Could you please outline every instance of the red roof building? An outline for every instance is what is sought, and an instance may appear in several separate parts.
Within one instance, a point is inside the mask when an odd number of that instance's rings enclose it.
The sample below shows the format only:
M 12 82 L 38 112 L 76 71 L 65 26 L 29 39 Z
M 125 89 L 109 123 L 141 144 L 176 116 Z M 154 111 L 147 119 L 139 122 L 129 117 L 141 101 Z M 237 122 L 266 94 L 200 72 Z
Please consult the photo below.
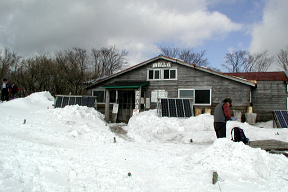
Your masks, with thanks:
M 288 77 L 286 76 L 285 72 L 244 72 L 240 73 L 224 73 L 224 74 L 232 76 L 234 76 L 246 79 L 247 80 L 265 81 L 288 81 Z

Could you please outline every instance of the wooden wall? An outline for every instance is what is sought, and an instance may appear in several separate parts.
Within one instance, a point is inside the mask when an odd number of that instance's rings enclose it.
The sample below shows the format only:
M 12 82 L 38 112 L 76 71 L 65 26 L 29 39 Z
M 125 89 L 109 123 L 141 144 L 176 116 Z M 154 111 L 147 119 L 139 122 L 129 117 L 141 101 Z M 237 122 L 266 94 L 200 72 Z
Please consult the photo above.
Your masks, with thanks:
M 251 86 L 208 73 L 206 72 L 200 71 L 193 68 L 182 65 L 176 63 L 172 63 L 172 68 L 177 68 L 177 80 L 150 81 L 150 84 L 145 94 L 146 96 L 151 98 L 151 91 L 154 90 L 165 89 L 168 93 L 169 98 L 178 98 L 178 89 L 185 88 L 191 89 L 196 88 L 203 88 L 203 87 L 212 89 L 212 102 L 211 106 L 204 106 L 207 107 L 212 107 L 212 113 L 214 107 L 226 97 L 230 97 L 233 101 L 233 109 L 237 109 L 245 112 L 250 103 L 250 94 Z M 107 84 L 117 81 L 147 81 L 147 69 L 152 68 L 152 64 L 147 64 L 132 71 L 128 72 L 109 80 L 104 83 Z M 151 103 L 151 108 L 156 108 L 156 103 Z
M 257 121 L 267 121 L 273 119 L 272 112 L 274 110 L 287 110 L 287 96 L 288 98 L 286 83 L 283 81 L 257 81 L 257 88 L 252 91 L 252 97 L 253 111 L 258 114 L 257 115 Z

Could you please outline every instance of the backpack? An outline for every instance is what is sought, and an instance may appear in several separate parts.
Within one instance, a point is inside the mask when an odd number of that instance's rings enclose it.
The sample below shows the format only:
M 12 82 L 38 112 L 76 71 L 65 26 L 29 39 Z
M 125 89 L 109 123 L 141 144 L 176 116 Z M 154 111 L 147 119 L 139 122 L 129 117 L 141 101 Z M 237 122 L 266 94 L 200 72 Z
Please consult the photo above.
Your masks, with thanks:
M 243 142 L 245 144 L 249 144 L 249 140 L 245 135 L 243 129 L 242 129 L 238 127 L 234 127 L 233 129 L 232 127 L 231 134 L 231 140 L 235 142 Z M 234 138 L 233 136 L 234 134 Z

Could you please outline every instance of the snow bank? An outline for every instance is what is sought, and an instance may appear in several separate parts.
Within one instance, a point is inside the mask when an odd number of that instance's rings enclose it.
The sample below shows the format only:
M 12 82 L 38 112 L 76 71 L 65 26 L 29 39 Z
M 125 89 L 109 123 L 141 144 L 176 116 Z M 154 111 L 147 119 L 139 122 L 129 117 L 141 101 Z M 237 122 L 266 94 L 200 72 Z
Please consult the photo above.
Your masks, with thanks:
M 28 109 L 35 108 L 43 108 L 52 107 L 52 106 L 54 103 L 54 97 L 47 91 L 42 91 L 44 92 L 39 92 L 33 93 L 30 95 L 24 98 L 18 98 L 11 100 L 7 102 L 3 102 L 1 105 L 1 107 L 18 108 L 30 108 Z
M 54 117 L 54 120 L 58 121 L 61 126 L 59 127 L 64 127 L 68 128 L 69 135 L 75 138 L 79 137 L 83 140 L 88 140 L 92 142 L 111 142 L 115 136 L 110 130 L 106 124 L 104 120 L 104 116 L 93 108 L 89 108 L 85 106 L 71 105 L 73 106 L 67 106 L 63 108 L 59 108 L 51 109 L 50 112 Z
M 233 182 L 237 181 L 244 182 L 254 181 L 265 182 L 265 180 L 269 180 L 269 182 L 273 182 L 274 184 L 283 182 L 287 178 L 282 178 L 283 175 L 288 175 L 288 171 L 287 168 L 288 164 L 288 160 L 285 156 L 281 155 L 270 154 L 263 150 L 259 149 L 252 148 L 242 143 L 235 143 L 228 139 L 217 139 L 213 144 L 204 151 L 196 155 L 192 155 L 186 160 L 189 162 L 195 164 L 194 171 L 199 171 L 201 172 L 205 170 L 208 172 L 216 171 L 219 175 L 221 180 L 225 182 Z
M 185 118 L 179 118 L 157 117 L 157 110 L 150 110 L 148 111 L 142 112 L 130 118 L 129 122 L 126 128 L 129 136 L 135 138 L 136 140 L 149 142 L 156 141 L 166 142 L 181 143 L 189 143 L 192 138 L 192 142 L 212 142 L 215 138 L 215 134 L 213 126 L 213 116 L 207 114 L 203 114 L 195 117 Z
M 150 110 L 148 111 L 142 112 L 130 118 L 129 122 L 126 128 L 129 136 L 133 138 L 137 141 L 144 142 L 161 142 L 184 143 L 190 143 L 191 138 L 194 143 L 211 143 L 216 140 L 216 137 L 213 124 L 213 115 L 206 114 L 202 114 L 195 117 L 185 118 L 177 118 L 159 117 L 156 110 Z M 262 128 L 250 125 L 247 123 L 243 123 L 236 121 L 228 121 L 227 124 L 226 137 L 231 139 L 231 129 L 234 127 L 239 127 L 243 129 L 246 136 L 251 140 L 261 140 L 274 139 L 282 141 L 288 141 L 288 129 L 275 129 L 270 127 Z M 261 125 L 268 125 L 263 123 Z

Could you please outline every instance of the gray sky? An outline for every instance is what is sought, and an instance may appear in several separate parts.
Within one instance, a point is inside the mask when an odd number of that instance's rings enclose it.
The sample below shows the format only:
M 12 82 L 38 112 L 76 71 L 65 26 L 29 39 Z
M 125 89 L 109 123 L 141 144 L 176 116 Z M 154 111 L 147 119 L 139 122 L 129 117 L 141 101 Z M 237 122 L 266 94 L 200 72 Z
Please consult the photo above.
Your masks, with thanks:
M 129 63 L 136 64 L 159 54 L 158 45 L 170 45 L 180 47 L 206 48 L 210 46 L 209 42 L 217 40 L 216 44 L 227 44 L 227 48 L 223 48 L 223 52 L 233 48 L 237 48 L 237 44 L 226 43 L 227 36 L 236 32 L 247 33 L 252 38 L 245 48 L 256 52 L 263 49 L 277 50 L 287 45 L 287 9 L 288 5 L 286 0 L 255 0 L 263 4 L 264 9 L 259 21 L 249 23 L 237 19 L 233 19 L 235 15 L 227 13 L 219 9 L 210 9 L 219 5 L 233 9 L 237 9 L 237 1 L 214 0 L 125 0 L 32 0 L 0 0 L 0 47 L 8 47 L 22 55 L 30 55 L 36 52 L 40 53 L 73 47 L 92 48 L 115 45 L 119 49 L 126 49 L 129 53 Z M 220 62 L 209 58 L 209 54 L 213 54 L 213 49 L 207 51 L 209 62 L 213 65 Z M 237 43 L 241 40 L 240 35 Z

